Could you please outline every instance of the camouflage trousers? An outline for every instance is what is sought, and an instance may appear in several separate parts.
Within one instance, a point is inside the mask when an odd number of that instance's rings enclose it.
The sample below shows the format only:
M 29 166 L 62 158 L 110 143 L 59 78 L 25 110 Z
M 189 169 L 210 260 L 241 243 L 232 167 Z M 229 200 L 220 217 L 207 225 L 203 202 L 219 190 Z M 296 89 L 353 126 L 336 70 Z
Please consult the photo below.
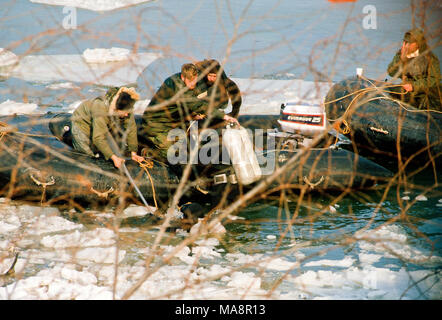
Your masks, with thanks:
M 163 162 L 167 162 L 167 153 L 169 149 L 175 142 L 173 141 L 168 141 L 167 138 L 167 134 L 160 133 L 160 134 L 149 136 L 148 139 L 153 147 L 153 148 L 149 150 L 149 155 L 158 160 L 159 160 Z
M 76 122 L 72 122 L 71 128 L 72 136 L 72 141 L 74 149 L 80 152 L 90 155 L 91 157 L 95 157 L 95 153 L 92 150 L 91 145 L 91 141 L 90 137 L 85 134 L 75 123 Z

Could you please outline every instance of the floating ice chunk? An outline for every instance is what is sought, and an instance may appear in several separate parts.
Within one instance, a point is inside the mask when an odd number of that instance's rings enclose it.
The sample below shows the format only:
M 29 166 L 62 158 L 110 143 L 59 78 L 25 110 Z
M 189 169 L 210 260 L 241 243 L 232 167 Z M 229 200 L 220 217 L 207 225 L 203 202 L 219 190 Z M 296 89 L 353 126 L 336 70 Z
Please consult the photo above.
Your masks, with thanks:
M 14 69 L 18 65 L 19 61 L 19 58 L 13 53 L 3 48 L 0 48 L 0 76 L 5 77 L 9 77 Z
M 219 252 L 215 251 L 213 247 L 202 246 L 192 247 L 192 252 L 193 256 L 196 256 L 201 258 L 212 259 L 215 257 L 221 257 L 221 255 Z
M 307 81 L 300 79 L 283 80 L 269 79 L 250 79 L 232 78 L 237 83 L 243 93 L 243 103 L 241 107 L 240 115 L 253 114 L 268 114 L 279 115 L 281 103 L 286 102 L 288 97 L 291 97 L 293 92 L 298 93 L 292 100 L 296 100 L 298 96 L 305 100 L 308 100 L 314 103 L 321 103 L 323 98 L 327 94 L 333 83 Z
M 87 248 L 77 251 L 75 258 L 81 260 L 85 262 L 90 261 L 97 263 L 101 263 L 110 264 L 115 262 L 116 258 L 116 247 L 110 247 L 108 248 Z M 118 250 L 118 263 L 120 263 L 124 258 L 126 254 L 126 250 Z
M 305 264 L 306 267 L 321 266 L 329 266 L 344 267 L 349 268 L 354 262 L 356 260 L 350 257 L 345 257 L 344 259 L 340 260 L 330 260 L 326 259 L 322 260 L 312 261 Z
M 2 221 L 0 221 L 0 234 L 7 234 L 14 231 L 18 230 L 20 227 L 20 225 L 12 224 Z
M 231 272 L 231 268 L 229 267 L 224 267 L 220 265 L 216 264 L 212 264 L 209 269 L 203 268 L 202 267 L 197 270 L 199 274 L 203 275 L 205 277 L 210 277 L 210 278 L 219 276 L 223 275 L 228 274 Z
M 57 216 L 51 216 L 47 217 L 41 216 L 34 224 L 29 227 L 29 234 L 35 234 L 39 235 L 47 233 L 56 232 L 66 230 L 73 230 L 82 228 L 82 224 L 77 224 L 61 217 Z
M 83 285 L 96 284 L 97 282 L 97 278 L 92 274 L 88 272 L 82 272 L 66 267 L 64 267 L 61 271 L 61 277 L 64 279 Z
M 77 230 L 74 232 L 67 234 L 50 236 L 46 236 L 41 239 L 41 243 L 46 247 L 60 248 L 79 247 L 106 246 L 111 245 L 115 243 L 115 233 L 111 230 L 104 228 L 98 228 L 91 231 L 81 233 Z
M 415 199 L 418 201 L 426 201 L 428 200 L 426 196 L 424 195 L 418 195 Z
M 260 266 L 268 269 L 280 271 L 284 271 L 288 270 L 293 269 L 299 265 L 299 263 L 295 262 L 291 262 L 281 258 L 276 258 L 274 259 L 270 259 L 269 261 L 265 261 L 261 263 L 260 262 Z
M 212 222 L 203 222 L 204 219 L 199 218 L 197 223 L 193 225 L 191 229 L 190 230 L 190 235 L 194 235 L 198 233 L 201 235 L 210 234 L 222 234 L 226 232 L 226 230 L 224 226 L 218 221 L 212 225 Z
M 261 278 L 257 277 L 255 277 L 255 274 L 251 272 L 243 273 L 245 272 L 234 272 L 230 277 L 231 280 L 226 284 L 228 285 L 226 286 L 239 288 L 247 290 L 252 289 L 259 289 L 261 286 Z
M 38 105 L 33 103 L 25 103 L 12 101 L 8 99 L 9 100 L 7 100 L 0 104 L 0 115 L 21 114 L 26 114 L 33 113 L 38 107 Z
M 143 72 L 146 67 L 162 56 L 158 53 L 144 52 L 140 53 L 130 53 L 127 59 L 119 61 L 108 61 L 108 63 L 98 63 L 90 64 L 86 62 L 82 55 L 77 54 L 65 55 L 32 55 L 23 57 L 17 67 L 11 71 L 10 76 L 22 79 L 26 81 L 39 83 L 46 82 L 60 81 L 61 80 L 78 83 L 90 83 L 108 86 L 121 86 L 136 82 L 139 74 Z
M 130 50 L 123 48 L 112 47 L 111 49 L 104 48 L 86 49 L 82 55 L 87 63 L 105 63 L 110 62 L 127 60 L 129 58 Z
M 65 6 L 74 7 L 86 9 L 94 11 L 108 11 L 129 6 L 151 1 L 153 0 L 30 0 L 31 2 L 43 4 Z
M 381 259 L 382 255 L 376 254 L 361 253 L 363 252 L 359 253 L 359 261 L 363 264 L 372 264 L 379 261 Z
M 47 88 L 52 90 L 69 89 L 79 89 L 81 88 L 77 86 L 70 82 L 64 82 L 60 83 L 54 83 L 47 86 Z
M 238 220 L 245 220 L 245 217 L 243 217 L 235 215 L 228 215 L 227 217 L 228 219 L 233 221 Z
M 149 207 L 133 205 L 129 205 L 122 213 L 122 218 L 136 217 L 148 215 L 146 214 L 151 214 L 157 209 L 154 207 Z
M 0 68 L 2 67 L 6 67 L 17 64 L 19 61 L 18 57 L 13 53 L 3 48 L 0 48 Z
M 219 245 L 219 240 L 215 238 L 206 238 L 208 239 L 203 239 L 195 241 L 196 244 L 203 246 L 215 246 Z
M 249 255 L 241 253 L 228 253 L 227 255 L 226 253 L 226 258 L 233 263 L 241 265 L 242 264 L 252 264 L 261 262 L 264 256 L 263 254 L 259 254 Z
M 163 256 L 169 255 L 173 253 L 174 253 L 174 257 L 178 258 L 182 261 L 188 264 L 190 264 L 194 263 L 195 259 L 195 258 L 188 255 L 191 253 L 191 249 L 187 246 L 185 246 L 176 252 L 177 248 L 173 246 L 161 246 L 164 250 Z
M 276 236 L 274 235 L 268 235 L 265 237 L 269 240 L 275 240 L 276 238 Z

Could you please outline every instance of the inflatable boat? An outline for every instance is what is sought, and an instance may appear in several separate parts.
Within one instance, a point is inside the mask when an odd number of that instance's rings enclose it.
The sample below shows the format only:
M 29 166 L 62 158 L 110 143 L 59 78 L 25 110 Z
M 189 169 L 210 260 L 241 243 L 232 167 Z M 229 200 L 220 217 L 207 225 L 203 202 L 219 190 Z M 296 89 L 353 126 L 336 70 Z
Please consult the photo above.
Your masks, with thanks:
M 70 145 L 70 115 L 49 113 L 44 115 L 28 115 L 1 117 L 2 129 L 0 147 L 0 192 L 2 196 L 52 203 L 67 202 L 75 206 L 89 206 L 118 201 L 124 195 L 130 202 L 139 196 L 130 178 L 135 183 L 138 190 L 150 204 L 162 205 L 171 195 L 178 182 L 178 178 L 168 167 L 156 162 L 147 163 L 145 167 L 133 161 L 126 161 L 126 173 L 115 168 L 112 163 L 101 158 L 93 158 L 75 151 Z
M 386 159 L 397 163 L 398 158 L 404 163 L 421 165 L 430 164 L 440 167 L 442 156 L 442 115 L 439 111 L 420 110 L 394 99 L 390 95 L 392 85 L 385 83 L 359 77 L 353 77 L 335 84 L 328 93 L 325 99 L 325 108 L 327 117 L 341 133 L 345 134 L 353 143 L 356 148 L 351 150 L 384 164 Z
M 0 117 L 1 128 L 0 133 L 0 196 L 50 203 L 64 202 L 74 206 L 102 205 L 111 203 L 115 204 L 124 196 L 127 201 L 135 201 L 139 203 L 142 196 L 151 205 L 155 204 L 159 207 L 166 205 L 176 190 L 179 183 L 181 166 L 149 160 L 149 165 L 143 165 L 131 160 L 126 161 L 127 173 L 123 172 L 115 168 L 112 163 L 101 158 L 93 158 L 75 151 L 71 143 L 71 113 L 47 113 L 40 115 L 15 115 Z M 216 204 L 214 200 L 219 200 L 220 192 L 229 185 L 229 198 L 233 199 L 268 176 L 294 156 L 300 157 L 296 162 L 285 174 L 274 181 L 273 187 L 283 184 L 290 188 L 303 188 L 307 186 L 309 190 L 351 189 L 366 188 L 391 177 L 391 172 L 367 159 L 358 156 L 346 150 L 337 150 L 330 148 L 304 148 L 300 145 L 295 148 L 274 148 L 252 149 L 239 156 L 246 162 L 239 165 L 223 163 L 214 166 L 208 171 L 201 165 L 195 166 L 204 169 L 197 172 L 202 180 L 201 189 L 197 183 L 186 192 L 183 201 Z M 239 130 L 232 131 L 230 139 L 237 141 Z M 141 122 L 141 116 L 136 116 L 137 124 Z M 247 138 L 243 131 L 242 137 L 247 143 Z M 289 135 L 287 141 L 294 140 Z M 144 147 L 140 141 L 140 148 Z

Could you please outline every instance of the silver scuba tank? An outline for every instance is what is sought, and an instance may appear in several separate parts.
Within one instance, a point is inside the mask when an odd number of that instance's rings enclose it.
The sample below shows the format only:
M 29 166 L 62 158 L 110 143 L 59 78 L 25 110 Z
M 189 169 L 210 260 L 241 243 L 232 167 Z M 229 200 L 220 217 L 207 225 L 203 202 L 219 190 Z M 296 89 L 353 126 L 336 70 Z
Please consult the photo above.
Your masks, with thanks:
M 242 127 L 231 127 L 229 124 L 225 130 L 223 130 L 222 142 L 228 153 L 238 181 L 245 186 L 252 183 L 260 179 L 262 175 L 261 169 L 259 165 L 257 157 L 254 151 L 253 144 L 248 134 L 247 130 Z

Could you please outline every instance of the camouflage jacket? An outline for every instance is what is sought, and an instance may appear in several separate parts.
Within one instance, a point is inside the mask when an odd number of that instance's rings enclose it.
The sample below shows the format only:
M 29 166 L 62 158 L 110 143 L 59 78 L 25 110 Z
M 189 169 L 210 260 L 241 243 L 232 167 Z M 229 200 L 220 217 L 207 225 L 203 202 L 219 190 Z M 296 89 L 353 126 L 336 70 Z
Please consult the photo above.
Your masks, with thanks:
M 199 82 L 193 90 L 188 89 L 181 78 L 181 73 L 178 73 L 166 79 L 151 100 L 144 112 L 142 119 L 142 129 L 143 133 L 146 137 L 167 133 L 170 129 L 179 128 L 186 130 L 191 120 L 198 114 L 207 114 L 208 101 L 204 97 L 208 95 L 207 88 L 203 83 Z M 214 110 L 213 118 L 222 118 L 225 114 Z
M 208 94 L 206 98 L 210 104 L 212 98 L 215 104 L 214 109 L 225 109 L 228 105 L 229 98 L 231 101 L 232 106 L 232 110 L 229 115 L 233 117 L 238 117 L 240 108 L 242 101 L 240 89 L 234 81 L 228 78 L 224 70 L 221 72 L 221 76 L 216 85 L 212 84 L 207 81 L 205 76 L 201 81 L 207 86 L 208 90 Z M 207 60 L 203 60 L 196 63 L 195 64 L 198 69 L 200 73 L 204 74 L 210 67 L 211 61 Z
M 409 31 L 417 41 L 419 49 L 419 55 L 404 62 L 401 61 L 401 50 L 398 51 L 391 62 L 388 67 L 388 72 L 390 76 L 400 78 L 406 83 L 410 83 L 414 87 L 412 91 L 407 93 L 404 100 L 409 103 L 418 108 L 425 109 L 429 108 L 432 109 L 441 110 L 440 82 L 441 78 L 439 60 L 428 48 L 427 44 L 422 32 L 418 29 Z
M 111 145 L 110 141 L 115 141 L 117 146 L 126 145 L 129 151 L 137 152 L 138 147 L 137 130 L 133 112 L 127 117 L 121 120 L 119 117 L 112 116 L 112 112 L 109 101 L 104 97 L 100 97 L 82 102 L 73 113 L 72 120 L 82 132 L 84 132 L 90 139 L 92 149 L 101 152 L 107 160 L 115 153 Z M 127 137 L 124 141 L 121 139 Z

